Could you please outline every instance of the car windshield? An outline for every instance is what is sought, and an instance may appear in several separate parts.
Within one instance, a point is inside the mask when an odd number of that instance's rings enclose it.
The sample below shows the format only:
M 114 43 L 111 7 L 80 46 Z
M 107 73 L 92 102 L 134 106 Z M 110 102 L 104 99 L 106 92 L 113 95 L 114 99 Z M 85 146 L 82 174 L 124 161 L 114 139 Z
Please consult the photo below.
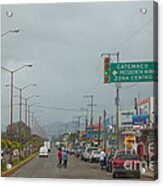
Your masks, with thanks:
M 118 160 L 137 160 L 137 158 L 138 160 L 137 155 L 125 154 L 118 154 L 116 158 Z
M 93 150 L 97 150 L 97 148 L 89 148 L 87 151 L 88 153 Z
M 96 150 L 94 150 L 94 154 L 100 154 L 100 151 Z

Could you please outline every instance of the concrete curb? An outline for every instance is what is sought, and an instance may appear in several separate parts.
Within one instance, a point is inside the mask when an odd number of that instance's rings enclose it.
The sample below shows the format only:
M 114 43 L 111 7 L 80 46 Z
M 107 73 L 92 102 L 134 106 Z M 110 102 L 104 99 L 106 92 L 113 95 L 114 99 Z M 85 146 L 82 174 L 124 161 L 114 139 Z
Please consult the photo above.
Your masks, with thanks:
M 148 178 L 155 180 L 153 175 L 145 174 L 144 174 L 141 176 Z
M 36 154 L 37 153 L 33 154 L 25 160 L 24 160 L 17 165 L 6 171 L 2 173 L 1 172 L 1 177 L 6 177 L 11 174 L 13 173 L 21 167 L 33 159 L 36 155 Z

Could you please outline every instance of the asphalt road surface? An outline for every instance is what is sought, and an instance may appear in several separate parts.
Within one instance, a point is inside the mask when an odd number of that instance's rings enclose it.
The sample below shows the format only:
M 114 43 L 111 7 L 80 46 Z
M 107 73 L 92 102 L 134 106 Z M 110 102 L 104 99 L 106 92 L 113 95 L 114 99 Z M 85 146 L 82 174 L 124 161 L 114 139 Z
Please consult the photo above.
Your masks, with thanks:
M 63 168 L 58 168 L 57 165 L 58 161 L 57 156 L 57 151 L 58 150 L 54 149 L 49 153 L 49 158 L 39 158 L 37 155 L 35 158 L 19 169 L 11 175 L 8 177 L 15 177 L 36 178 L 54 178 L 75 179 L 95 179 L 108 180 L 112 179 L 112 174 L 107 172 L 104 170 L 100 170 L 99 165 L 98 163 L 91 163 L 82 161 L 78 159 L 73 155 L 69 156 L 68 159 L 68 165 L 67 169 Z M 151 180 L 148 178 L 142 177 L 141 180 Z M 130 179 L 132 178 L 127 178 Z

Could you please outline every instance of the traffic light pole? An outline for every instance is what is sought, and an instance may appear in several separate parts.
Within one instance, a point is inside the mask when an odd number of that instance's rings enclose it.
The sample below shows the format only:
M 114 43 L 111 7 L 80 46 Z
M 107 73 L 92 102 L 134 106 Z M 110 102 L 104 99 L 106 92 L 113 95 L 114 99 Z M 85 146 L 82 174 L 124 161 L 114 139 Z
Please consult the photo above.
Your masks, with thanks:
M 117 149 L 119 149 L 119 119 L 120 105 L 120 98 L 119 94 L 120 84 L 118 83 L 115 84 L 116 88 L 116 96 L 115 100 L 116 108 L 116 127 L 117 137 L 116 135 L 117 139 Z M 105 56 L 109 56 L 109 57 L 114 55 L 114 57 L 115 55 L 117 59 L 117 63 L 119 63 L 119 51 L 115 52 L 117 53 L 103 53 L 102 52 L 101 57 Z M 111 82 L 106 82 L 106 83 L 110 83 Z M 105 83 L 105 81 L 103 82 Z
M 120 86 L 119 88 L 118 84 L 116 84 L 116 120 L 117 128 L 116 126 L 117 130 L 117 149 L 119 149 L 119 119 L 120 105 L 120 101 L 119 90 Z M 117 52 L 117 63 L 119 63 L 119 52 Z

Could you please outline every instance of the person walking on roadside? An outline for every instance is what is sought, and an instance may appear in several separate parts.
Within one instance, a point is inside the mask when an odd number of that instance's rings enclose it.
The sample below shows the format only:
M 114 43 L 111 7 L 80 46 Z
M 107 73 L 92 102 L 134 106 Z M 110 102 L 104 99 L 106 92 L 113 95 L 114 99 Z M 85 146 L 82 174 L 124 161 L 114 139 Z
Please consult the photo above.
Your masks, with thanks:
M 101 170 L 103 170 L 105 163 L 106 157 L 105 150 L 101 150 L 100 155 L 100 166 Z
M 62 164 L 62 152 L 60 147 L 58 150 L 58 162 L 57 167 L 61 168 Z
M 68 156 L 66 148 L 63 153 L 63 167 L 66 168 L 67 168 L 67 164 Z

